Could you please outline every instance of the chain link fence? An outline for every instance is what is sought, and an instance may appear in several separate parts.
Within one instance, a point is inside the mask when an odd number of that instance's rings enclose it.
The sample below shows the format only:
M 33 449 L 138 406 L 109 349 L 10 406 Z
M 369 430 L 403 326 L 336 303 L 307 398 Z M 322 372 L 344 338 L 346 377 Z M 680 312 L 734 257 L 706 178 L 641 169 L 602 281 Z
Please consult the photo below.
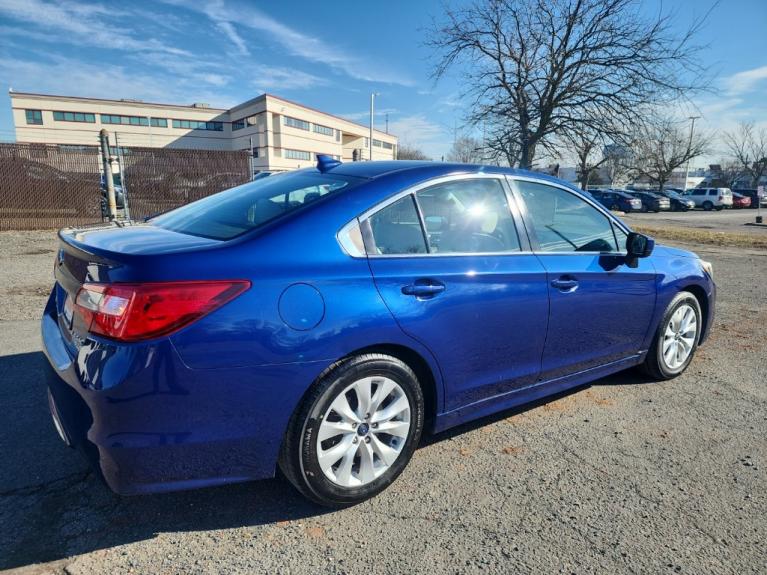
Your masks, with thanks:
M 101 157 L 97 146 L 77 146 L 14 143 L 0 145 L 0 231 L 50 229 L 102 222 Z M 248 151 L 229 151 L 144 148 L 121 148 L 112 152 L 119 157 L 124 189 L 131 217 L 135 220 L 168 210 L 250 180 Z

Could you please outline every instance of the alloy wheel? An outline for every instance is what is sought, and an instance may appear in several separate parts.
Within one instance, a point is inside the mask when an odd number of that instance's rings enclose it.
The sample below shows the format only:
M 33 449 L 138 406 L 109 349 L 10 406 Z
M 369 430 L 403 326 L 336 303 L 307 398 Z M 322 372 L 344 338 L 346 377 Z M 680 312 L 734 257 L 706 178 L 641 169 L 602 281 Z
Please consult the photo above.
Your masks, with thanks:
M 675 370 L 681 367 L 688 359 L 693 349 L 698 333 L 698 320 L 695 310 L 688 304 L 683 304 L 677 308 L 670 318 L 663 335 L 662 350 L 663 361 L 669 369 Z
M 395 462 L 405 446 L 411 423 L 411 407 L 407 396 L 401 386 L 390 378 L 381 376 L 369 376 L 355 381 L 343 390 L 332 402 L 323 417 L 317 433 L 317 457 L 320 468 L 329 480 L 342 487 L 357 487 L 368 484 L 386 472 Z

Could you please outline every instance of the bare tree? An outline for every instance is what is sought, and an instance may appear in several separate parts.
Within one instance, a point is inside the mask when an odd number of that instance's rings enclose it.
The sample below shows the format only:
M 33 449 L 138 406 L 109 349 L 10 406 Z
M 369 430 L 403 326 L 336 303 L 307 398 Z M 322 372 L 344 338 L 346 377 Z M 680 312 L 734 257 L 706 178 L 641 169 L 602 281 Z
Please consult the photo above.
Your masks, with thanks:
M 587 189 L 589 183 L 602 165 L 608 160 L 604 152 L 605 143 L 603 134 L 585 126 L 584 127 L 571 130 L 565 133 L 563 137 L 563 145 L 576 157 L 576 177 L 583 190 Z
M 658 185 L 662 191 L 675 170 L 687 164 L 688 161 L 706 153 L 710 148 L 710 136 L 700 131 L 693 134 L 679 121 L 663 116 L 655 116 L 642 123 L 635 133 L 632 146 L 633 161 L 632 166 L 637 175 L 646 178 L 650 183 Z
M 461 163 L 474 164 L 482 163 L 484 159 L 482 142 L 475 138 L 468 136 L 459 136 L 453 143 L 451 148 L 446 157 L 449 161 Z
M 742 172 L 750 177 L 752 187 L 758 186 L 762 177 L 767 173 L 767 128 L 756 128 L 753 122 L 745 122 L 740 124 L 736 130 L 723 133 L 723 141 L 730 155 L 742 168 Z
M 400 144 L 397 148 L 397 160 L 432 160 L 425 153 L 415 146 L 410 145 L 406 144 Z
M 735 161 L 723 162 L 709 166 L 712 175 L 708 182 L 711 187 L 722 187 L 733 188 L 738 180 L 745 174 L 741 164 Z
M 514 162 L 526 168 L 531 167 L 540 148 L 550 144 L 552 135 L 565 133 L 580 125 L 604 132 L 605 125 L 615 126 L 614 118 L 621 118 L 623 127 L 639 120 L 644 107 L 684 97 L 699 86 L 686 83 L 685 78 L 702 79 L 694 38 L 703 20 L 698 20 L 684 33 L 677 35 L 668 16 L 661 14 L 649 20 L 640 11 L 640 0 L 475 0 L 466 7 L 445 9 L 444 19 L 435 23 L 428 44 L 438 53 L 434 76 L 437 80 L 458 67 L 468 87 L 464 96 L 471 98 L 469 122 L 486 121 L 488 127 L 500 124 L 504 137 L 495 142 L 509 141 L 509 130 L 519 149 Z

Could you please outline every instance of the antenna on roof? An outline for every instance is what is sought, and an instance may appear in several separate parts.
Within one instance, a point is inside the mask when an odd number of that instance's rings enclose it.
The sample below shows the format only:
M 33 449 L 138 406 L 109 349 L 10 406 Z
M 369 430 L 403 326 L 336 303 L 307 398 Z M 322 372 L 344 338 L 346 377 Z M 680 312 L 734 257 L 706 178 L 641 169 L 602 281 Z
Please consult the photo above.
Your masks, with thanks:
M 342 162 L 333 158 L 332 156 L 325 154 L 317 154 L 317 168 L 322 174 L 341 164 Z

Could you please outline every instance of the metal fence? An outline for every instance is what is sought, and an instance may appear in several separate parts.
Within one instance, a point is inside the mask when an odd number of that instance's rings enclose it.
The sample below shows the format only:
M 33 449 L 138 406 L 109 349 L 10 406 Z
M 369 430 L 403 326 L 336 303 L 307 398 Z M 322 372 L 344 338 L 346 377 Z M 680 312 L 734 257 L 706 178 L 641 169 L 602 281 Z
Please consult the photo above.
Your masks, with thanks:
M 102 197 L 100 189 L 101 163 L 98 147 L 16 143 L 0 145 L 0 230 L 21 230 L 48 229 L 94 223 L 102 220 Z M 168 210 L 247 181 L 250 177 L 248 153 L 244 151 L 189 150 L 146 148 L 121 148 L 119 154 L 123 181 L 132 218 L 137 219 Z
M 250 179 L 249 157 L 247 151 L 186 150 L 146 148 L 127 148 L 119 150 L 123 176 L 123 184 L 126 188 L 131 217 L 137 219 L 160 213 L 228 188 L 244 183 Z
M 100 220 L 101 216 L 99 184 L 99 159 L 98 148 L 94 146 L 54 146 L 42 144 L 0 144 L 0 230 L 47 229 L 89 223 Z

